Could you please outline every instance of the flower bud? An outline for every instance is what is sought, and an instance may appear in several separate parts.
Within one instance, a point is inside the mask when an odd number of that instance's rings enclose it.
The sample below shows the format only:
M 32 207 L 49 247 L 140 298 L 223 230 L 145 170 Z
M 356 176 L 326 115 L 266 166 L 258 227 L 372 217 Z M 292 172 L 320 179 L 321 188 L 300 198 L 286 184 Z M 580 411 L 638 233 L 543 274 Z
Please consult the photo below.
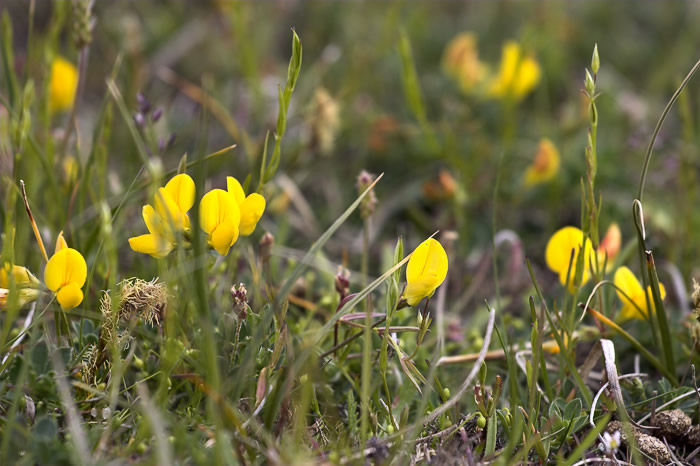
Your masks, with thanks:
M 242 282 L 236 288 L 236 285 L 232 286 L 231 291 L 232 296 L 233 300 L 233 304 L 232 308 L 234 313 L 238 316 L 239 319 L 244 320 L 247 316 L 248 303 L 247 298 L 247 290 Z
M 369 218 L 373 213 L 376 207 L 377 199 L 373 189 L 362 200 L 360 207 L 360 213 L 362 218 L 365 219 Z M 374 181 L 376 177 L 365 170 L 362 170 L 358 176 L 356 186 L 359 194 L 364 193 Z
M 591 64 L 591 68 L 594 75 L 595 76 L 597 75 L 599 70 L 600 65 L 599 52 L 598 54 L 597 42 L 594 47 Z
M 586 69 L 585 80 L 584 82 L 586 90 L 591 98 L 594 94 L 595 88 L 595 81 L 593 77 L 588 69 Z
M 265 232 L 260 240 L 259 245 L 259 253 L 261 260 L 263 264 L 267 263 L 269 259 L 271 254 L 271 250 L 275 240 L 273 235 L 269 232 Z
M 136 125 L 140 126 L 144 126 L 146 122 L 144 114 L 140 112 L 138 112 L 134 114 L 133 118 Z
M 339 293 L 341 301 L 347 296 L 349 292 L 349 282 L 350 272 L 346 269 L 339 265 L 337 272 L 335 276 L 335 290 Z
M 140 113 L 145 114 L 146 114 L 150 111 L 151 105 L 150 107 L 150 102 L 148 101 L 143 93 L 139 92 L 138 94 L 137 92 L 136 98 L 138 105 Z

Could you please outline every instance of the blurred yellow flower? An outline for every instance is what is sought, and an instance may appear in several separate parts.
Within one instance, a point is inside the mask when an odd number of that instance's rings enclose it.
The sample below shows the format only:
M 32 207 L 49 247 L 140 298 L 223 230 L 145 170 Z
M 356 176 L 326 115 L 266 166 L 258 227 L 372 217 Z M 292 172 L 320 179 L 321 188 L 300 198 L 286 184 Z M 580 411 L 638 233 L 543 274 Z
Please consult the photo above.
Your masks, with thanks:
M 568 290 L 573 292 L 574 288 L 574 278 L 577 260 L 579 254 L 584 242 L 584 234 L 579 228 L 568 226 L 562 228 L 553 234 L 547 244 L 545 253 L 547 266 L 553 271 L 559 275 L 560 281 L 563 285 L 567 285 L 567 273 L 569 276 Z M 584 253 L 584 262 L 583 273 L 581 284 L 586 283 L 590 275 L 589 269 L 591 260 L 593 256 L 593 250 L 590 240 L 586 238 Z M 571 258 L 572 250 L 574 251 L 573 260 Z M 571 267 L 569 272 L 569 265 L 571 261 Z
M 204 195 L 200 203 L 200 223 L 201 227 L 208 235 L 209 244 L 222 256 L 226 256 L 231 246 L 237 241 L 239 234 L 239 226 L 241 223 L 241 212 L 233 194 L 221 189 L 214 189 Z
M 479 60 L 476 36 L 471 33 L 465 32 L 458 35 L 450 41 L 446 47 L 443 57 L 442 62 L 445 72 L 458 82 L 463 92 L 468 93 L 474 89 L 484 78 L 487 72 L 486 66 Z
M 597 253 L 598 257 L 598 260 L 602 267 L 603 262 L 605 262 L 606 254 L 607 252 L 607 263 L 610 264 L 614 261 L 618 254 L 621 246 L 621 232 L 617 223 L 611 223 L 599 245 Z
M 51 113 L 63 111 L 71 108 L 75 97 L 78 81 L 78 70 L 74 65 L 58 55 L 51 64 L 49 91 L 49 110 Z
M 194 203 L 195 185 L 191 177 L 186 174 L 179 174 L 174 177 L 154 195 L 154 206 L 150 205 L 143 206 L 142 215 L 149 233 L 135 237 L 129 238 L 129 244 L 134 251 L 147 254 L 157 258 L 166 256 L 177 246 L 177 232 L 188 232 L 191 224 L 187 213 Z
M 415 306 L 425 297 L 430 297 L 434 292 L 442 283 L 446 277 L 448 266 L 448 259 L 445 251 L 441 244 L 433 238 L 429 238 L 418 246 L 413 252 L 407 266 L 406 275 L 407 284 L 405 289 L 403 295 L 407 302 L 411 306 Z
M 73 185 L 77 180 L 79 172 L 79 164 L 77 160 L 74 156 L 69 154 L 63 161 L 62 164 L 63 173 L 64 177 L 65 185 L 69 187 Z
M 38 289 L 39 281 L 27 268 L 17 265 L 10 266 L 7 262 L 0 270 L 0 309 L 7 303 L 7 299 L 9 295 L 10 281 L 10 276 L 14 281 L 14 285 L 19 291 L 19 304 L 23 305 L 36 299 L 38 295 Z
M 645 293 L 639 281 L 631 270 L 625 266 L 619 267 L 614 276 L 614 284 L 619 288 L 617 294 L 623 304 L 620 314 L 621 320 L 636 319 L 646 319 L 649 315 L 649 310 Z M 647 287 L 647 293 L 651 307 L 651 314 L 655 312 L 654 304 L 650 287 Z M 659 283 L 661 299 L 665 299 L 666 293 L 664 285 Z M 625 297 L 620 291 L 621 289 L 629 298 Z
M 539 82 L 541 71 L 538 62 L 532 57 L 525 54 L 518 43 L 514 41 L 507 41 L 502 48 L 502 55 L 499 72 L 496 76 L 492 78 L 488 87 L 488 94 L 493 97 L 500 98 L 512 98 L 516 100 L 522 99 L 534 89 Z
M 561 349 L 556 340 L 557 339 L 550 339 L 552 340 L 543 341 L 541 347 L 545 351 L 551 354 L 559 354 L 561 351 Z M 564 333 L 563 336 L 563 342 L 565 347 L 569 347 L 569 339 L 568 334 Z M 574 340 L 578 337 L 574 334 Z
M 240 224 L 239 229 L 242 236 L 247 236 L 253 233 L 260 218 L 261 218 L 266 206 L 266 202 L 263 196 L 257 193 L 251 193 L 246 197 L 242 187 L 236 178 L 228 176 L 227 179 L 227 192 L 233 196 L 239 208 L 240 214 Z
M 63 310 L 67 310 L 71 309 L 79 305 L 83 299 L 83 295 L 82 288 L 85 283 L 87 276 L 87 265 L 81 253 L 74 249 L 68 247 L 61 233 L 57 242 L 56 251 L 53 256 L 49 259 L 44 272 L 44 281 L 47 287 L 52 291 L 56 293 L 56 297 Z
M 540 140 L 534 160 L 527 169 L 524 175 L 524 184 L 527 186 L 532 186 L 552 180 L 558 172 L 560 165 L 560 155 L 555 145 L 547 137 Z

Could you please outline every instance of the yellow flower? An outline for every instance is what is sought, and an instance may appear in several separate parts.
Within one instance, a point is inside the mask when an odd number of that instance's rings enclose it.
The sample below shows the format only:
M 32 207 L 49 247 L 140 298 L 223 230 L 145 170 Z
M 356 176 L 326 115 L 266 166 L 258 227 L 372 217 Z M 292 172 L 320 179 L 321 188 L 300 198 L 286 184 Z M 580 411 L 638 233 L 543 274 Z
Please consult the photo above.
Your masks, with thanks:
M 555 232 L 548 242 L 546 248 L 545 256 L 548 267 L 553 271 L 559 274 L 560 282 L 565 286 L 567 274 L 569 274 L 569 281 L 568 286 L 569 290 L 573 292 L 574 288 L 574 278 L 577 260 L 579 254 L 584 242 L 584 234 L 580 229 L 571 226 L 567 226 Z M 584 284 L 589 278 L 590 261 L 593 256 L 593 250 L 590 240 L 586 238 L 584 254 L 584 263 L 583 274 L 581 284 Z M 574 250 L 573 260 L 571 260 L 571 255 L 572 250 Z M 571 269 L 569 273 L 569 264 L 571 262 Z
M 55 58 L 51 66 L 49 89 L 49 110 L 53 113 L 69 109 L 72 107 L 76 92 L 78 81 L 78 70 L 74 65 L 60 56 Z
M 39 281 L 27 268 L 17 265 L 10 266 L 7 262 L 0 270 L 0 309 L 7 303 L 7 299 L 9 295 L 10 281 L 10 275 L 13 278 L 15 287 L 19 290 L 19 304 L 23 305 L 38 298 L 38 289 Z
M 527 169 L 524 176 L 524 184 L 527 186 L 532 186 L 549 181 L 554 178 L 558 171 L 560 166 L 560 156 L 557 149 L 550 139 L 542 138 L 539 143 L 535 158 L 531 164 Z
M 488 91 L 490 96 L 500 98 L 512 98 L 516 100 L 522 99 L 535 88 L 539 81 L 541 72 L 539 64 L 533 57 L 525 55 L 517 42 L 511 41 L 507 41 L 503 47 L 499 73 L 491 80 Z
M 76 158 L 71 155 L 67 155 L 62 164 L 64 179 L 66 186 L 71 186 L 77 181 L 79 170 L 79 164 Z
M 622 320 L 635 319 L 646 319 L 649 315 L 649 310 L 644 290 L 634 274 L 629 268 L 625 266 L 619 267 L 614 276 L 614 283 L 620 290 L 617 291 L 617 295 L 624 304 L 620 312 L 620 316 Z M 652 309 L 652 315 L 655 311 L 653 299 L 650 287 L 647 287 L 647 293 Z M 659 284 L 661 299 L 665 298 L 666 294 L 665 287 L 660 282 Z M 621 289 L 629 298 L 625 297 L 620 291 Z
M 614 261 L 618 254 L 621 246 L 621 232 L 619 226 L 615 223 L 611 223 L 605 235 L 599 245 L 597 253 L 599 264 L 602 266 L 605 261 L 606 253 L 607 251 L 607 263 L 610 264 Z
M 481 82 L 485 76 L 487 71 L 486 66 L 479 60 L 478 51 L 476 45 L 477 41 L 474 34 L 465 32 L 458 35 L 449 42 L 445 50 L 442 61 L 444 70 L 448 74 L 458 82 L 463 92 L 467 93 L 474 89 Z
M 74 249 L 68 247 L 61 233 L 57 241 L 55 254 L 49 259 L 44 272 L 44 281 L 47 287 L 52 291 L 56 293 L 56 297 L 63 310 L 67 310 L 71 309 L 79 305 L 83 299 L 83 295 L 82 288 L 85 283 L 87 276 L 87 265 L 81 253 Z
M 179 174 L 172 178 L 164 187 L 159 189 L 154 198 L 154 206 L 150 205 L 143 206 L 142 215 L 149 233 L 135 237 L 129 238 L 129 244 L 134 251 L 148 254 L 157 258 L 167 256 L 177 245 L 177 233 L 189 231 L 190 221 L 187 213 L 194 203 L 195 185 L 191 177 L 186 174 Z
M 228 192 L 221 189 L 214 189 L 204 195 L 200 203 L 200 223 L 201 227 L 208 235 L 209 244 L 222 256 L 226 256 L 230 248 L 236 241 L 239 235 L 239 225 L 241 225 L 241 212 L 234 196 Z
M 257 193 L 252 193 L 246 197 L 242 187 L 236 178 L 228 176 L 227 179 L 227 190 L 233 196 L 240 211 L 240 235 L 247 236 L 253 233 L 260 218 L 261 218 L 266 206 L 266 202 L 263 196 Z
M 448 266 L 448 259 L 445 251 L 441 244 L 435 239 L 429 238 L 418 246 L 413 252 L 407 266 L 406 275 L 407 284 L 404 293 L 404 297 L 410 306 L 415 306 L 425 297 L 431 297 L 436 288 L 440 286 L 446 277 Z

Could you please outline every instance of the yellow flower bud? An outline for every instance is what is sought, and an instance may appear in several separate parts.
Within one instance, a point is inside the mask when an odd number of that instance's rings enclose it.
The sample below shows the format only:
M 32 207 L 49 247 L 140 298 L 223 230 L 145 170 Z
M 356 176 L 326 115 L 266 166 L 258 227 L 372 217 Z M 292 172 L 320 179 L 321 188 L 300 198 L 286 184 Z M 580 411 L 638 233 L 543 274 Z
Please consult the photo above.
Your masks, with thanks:
M 602 267 L 603 262 L 605 262 L 605 258 L 607 253 L 607 263 L 611 264 L 618 255 L 621 245 L 621 232 L 619 227 L 616 223 L 612 223 L 609 227 L 605 235 L 599 245 L 597 253 L 599 263 Z
M 555 177 L 558 172 L 560 165 L 560 155 L 555 145 L 547 137 L 540 140 L 534 160 L 527 169 L 524 175 L 524 184 L 527 186 L 532 186 L 549 181 Z
M 443 69 L 457 81 L 461 89 L 465 93 L 469 93 L 481 83 L 487 72 L 486 66 L 480 61 L 477 46 L 477 40 L 475 35 L 467 32 L 459 34 L 448 43 L 445 50 L 442 61 Z
M 11 275 L 13 279 L 15 288 L 19 290 L 19 302 L 20 306 L 37 299 L 39 292 L 38 287 L 40 283 L 38 279 L 26 268 L 18 265 L 11 266 L 6 263 L 0 270 L 0 309 L 6 304 L 9 296 L 10 280 Z
M 440 286 L 446 277 L 448 266 L 448 259 L 445 251 L 441 244 L 433 238 L 429 238 L 418 246 L 412 254 L 407 266 L 406 275 L 407 284 L 404 293 L 404 297 L 410 306 L 415 306 L 425 297 L 431 297 L 436 288 Z

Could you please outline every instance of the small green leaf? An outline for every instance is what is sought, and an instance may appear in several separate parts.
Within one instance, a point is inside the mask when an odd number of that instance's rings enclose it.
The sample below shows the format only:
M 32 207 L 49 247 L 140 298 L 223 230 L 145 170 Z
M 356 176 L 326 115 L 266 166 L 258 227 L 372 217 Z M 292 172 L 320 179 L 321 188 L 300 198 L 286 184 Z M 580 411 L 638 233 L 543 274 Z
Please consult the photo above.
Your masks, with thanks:
M 43 416 L 37 419 L 33 431 L 33 435 L 39 439 L 47 442 L 52 440 L 56 438 L 58 433 L 57 425 L 54 419 L 47 416 Z
M 577 398 L 570 401 L 566 406 L 564 410 L 564 420 L 571 421 L 575 418 L 581 415 L 582 409 L 582 402 L 580 398 Z

